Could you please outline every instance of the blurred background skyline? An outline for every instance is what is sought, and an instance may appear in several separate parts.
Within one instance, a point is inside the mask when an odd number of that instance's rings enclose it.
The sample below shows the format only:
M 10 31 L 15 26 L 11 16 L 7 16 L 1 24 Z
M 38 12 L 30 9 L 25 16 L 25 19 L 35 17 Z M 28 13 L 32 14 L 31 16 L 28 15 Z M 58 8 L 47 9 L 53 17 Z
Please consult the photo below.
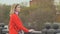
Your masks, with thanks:
M 3 4 L 12 5 L 10 4 L 18 3 L 25 2 L 29 2 L 31 0 L 0 0 L 0 3 Z
M 28 7 L 30 6 L 30 1 L 33 1 L 31 0 L 0 0 L 0 4 L 12 5 L 13 4 L 19 4 L 23 3 L 24 4 Z

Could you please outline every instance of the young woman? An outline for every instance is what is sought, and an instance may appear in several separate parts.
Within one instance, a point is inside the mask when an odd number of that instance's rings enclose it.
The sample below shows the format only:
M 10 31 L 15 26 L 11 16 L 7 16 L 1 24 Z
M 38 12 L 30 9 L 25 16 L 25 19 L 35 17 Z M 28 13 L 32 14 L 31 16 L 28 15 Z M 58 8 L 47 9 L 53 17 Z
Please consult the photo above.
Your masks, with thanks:
M 9 34 L 18 34 L 18 32 L 22 30 L 27 33 L 27 32 L 31 31 L 29 30 L 23 26 L 22 22 L 18 15 L 19 11 L 20 13 L 20 9 L 21 9 L 19 4 L 13 4 L 11 7 L 10 13 L 10 17 L 9 28 Z

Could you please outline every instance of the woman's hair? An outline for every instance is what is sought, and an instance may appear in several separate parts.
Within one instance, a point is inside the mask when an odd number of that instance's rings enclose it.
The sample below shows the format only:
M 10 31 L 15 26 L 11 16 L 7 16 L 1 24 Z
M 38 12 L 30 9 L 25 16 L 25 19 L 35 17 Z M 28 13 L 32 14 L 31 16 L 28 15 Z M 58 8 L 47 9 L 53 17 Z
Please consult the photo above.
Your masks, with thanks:
M 16 8 L 19 4 L 13 4 L 11 7 L 10 12 L 10 16 L 12 13 L 13 15 Z

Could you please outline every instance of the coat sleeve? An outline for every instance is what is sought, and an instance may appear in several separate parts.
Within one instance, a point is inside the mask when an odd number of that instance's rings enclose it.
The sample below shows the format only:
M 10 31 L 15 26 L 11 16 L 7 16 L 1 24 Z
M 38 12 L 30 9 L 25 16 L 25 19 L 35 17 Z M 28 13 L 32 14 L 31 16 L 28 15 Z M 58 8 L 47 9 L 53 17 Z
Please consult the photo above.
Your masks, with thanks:
M 14 15 L 13 18 L 14 22 L 17 26 L 17 27 L 25 32 L 28 32 L 28 29 L 23 26 L 22 21 L 18 18 L 19 17 Z

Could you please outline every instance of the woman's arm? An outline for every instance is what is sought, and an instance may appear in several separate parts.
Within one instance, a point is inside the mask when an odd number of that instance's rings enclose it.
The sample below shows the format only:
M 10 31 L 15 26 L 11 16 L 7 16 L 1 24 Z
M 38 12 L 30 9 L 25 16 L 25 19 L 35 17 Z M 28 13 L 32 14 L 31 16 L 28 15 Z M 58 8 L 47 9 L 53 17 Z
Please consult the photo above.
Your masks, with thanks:
M 19 16 L 13 15 L 13 19 L 14 23 L 18 26 L 17 27 L 25 32 L 29 32 L 27 31 L 29 30 L 22 25 L 22 21 L 17 17 Z

